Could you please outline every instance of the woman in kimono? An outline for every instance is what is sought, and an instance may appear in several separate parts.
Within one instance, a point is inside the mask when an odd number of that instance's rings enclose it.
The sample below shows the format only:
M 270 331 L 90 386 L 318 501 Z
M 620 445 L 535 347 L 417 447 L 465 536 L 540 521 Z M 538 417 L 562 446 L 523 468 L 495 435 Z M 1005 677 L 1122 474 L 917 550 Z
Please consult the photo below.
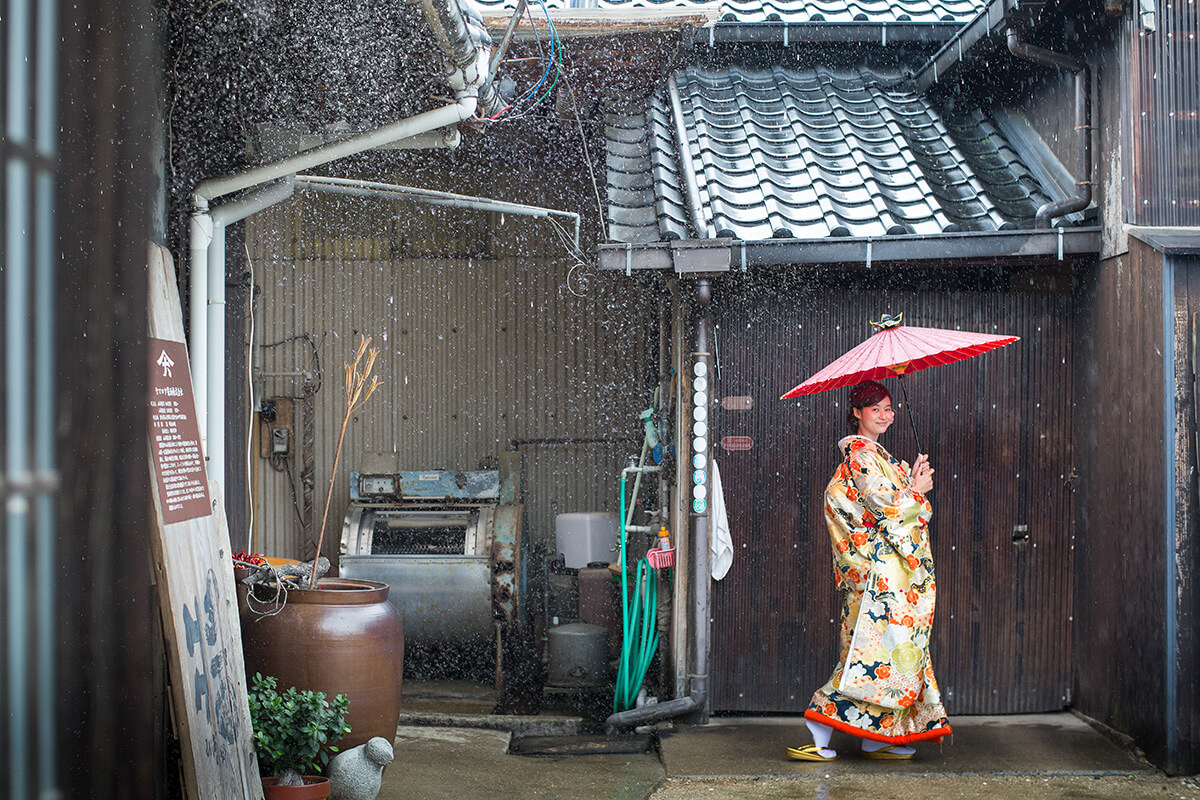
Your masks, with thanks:
M 840 660 L 828 682 L 815 692 L 804 718 L 815 743 L 787 750 L 791 758 L 826 762 L 838 756 L 829 746 L 834 729 L 860 738 L 862 755 L 872 758 L 912 758 L 912 742 L 941 739 L 951 733 L 928 654 L 935 601 L 935 578 L 927 528 L 932 510 L 924 495 L 933 487 L 933 471 L 925 455 L 919 455 L 911 468 L 879 445 L 878 439 L 890 426 L 895 415 L 885 386 L 869 380 L 851 389 L 848 420 L 854 433 L 837 443 L 843 457 L 825 491 L 825 515 L 833 549 L 836 584 L 842 591 Z

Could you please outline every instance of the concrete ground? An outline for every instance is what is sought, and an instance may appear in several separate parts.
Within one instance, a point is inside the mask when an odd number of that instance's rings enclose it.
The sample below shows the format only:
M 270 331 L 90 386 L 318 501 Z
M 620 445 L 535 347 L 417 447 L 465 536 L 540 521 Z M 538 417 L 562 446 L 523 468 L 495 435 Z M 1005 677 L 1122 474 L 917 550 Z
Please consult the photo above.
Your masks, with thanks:
M 379 800 L 507 798 L 545 797 L 566 800 L 692 800 L 696 798 L 808 798 L 830 800 L 857 798 L 948 800 L 989 797 L 1038 800 L 1186 798 L 1200 800 L 1200 780 L 1168 777 L 1071 714 L 951 718 L 956 734 L 943 745 L 923 743 L 913 761 L 872 761 L 857 755 L 852 738 L 836 735 L 833 743 L 842 753 L 837 762 L 818 763 L 788 760 L 785 747 L 810 742 L 801 718 L 715 718 L 710 726 L 659 725 L 651 736 L 628 736 L 616 742 L 605 737 L 581 735 L 581 719 L 567 711 L 548 711 L 532 716 L 489 714 L 497 698 L 489 688 L 465 683 L 406 684 L 406 700 L 395 743 L 395 760 L 386 770 Z M 520 755 L 521 750 L 551 755 Z

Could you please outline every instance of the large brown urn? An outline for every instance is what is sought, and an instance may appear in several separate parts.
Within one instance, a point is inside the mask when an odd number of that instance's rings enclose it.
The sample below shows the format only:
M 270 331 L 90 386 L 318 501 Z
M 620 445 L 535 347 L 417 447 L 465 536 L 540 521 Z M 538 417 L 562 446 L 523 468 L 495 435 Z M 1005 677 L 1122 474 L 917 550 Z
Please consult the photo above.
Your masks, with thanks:
M 257 672 L 277 678 L 281 692 L 289 686 L 322 691 L 331 697 L 343 693 L 349 698 L 348 717 L 351 733 L 338 743 L 339 750 L 350 749 L 378 735 L 393 742 L 399 717 L 404 651 L 403 627 L 400 613 L 387 601 L 389 585 L 372 581 L 337 578 L 320 580 L 315 589 L 289 590 L 279 603 L 272 592 L 258 590 L 241 610 L 241 626 L 246 667 L 249 677 Z

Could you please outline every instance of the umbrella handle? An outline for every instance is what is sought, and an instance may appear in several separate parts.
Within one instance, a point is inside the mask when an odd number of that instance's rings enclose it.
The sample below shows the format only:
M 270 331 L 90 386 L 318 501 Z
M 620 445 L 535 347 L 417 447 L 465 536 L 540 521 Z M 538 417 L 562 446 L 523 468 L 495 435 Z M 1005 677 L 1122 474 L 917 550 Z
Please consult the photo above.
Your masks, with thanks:
M 904 381 L 904 375 L 899 373 L 898 377 L 904 401 L 905 408 L 908 416 L 916 445 L 918 455 L 922 452 L 910 405 Z

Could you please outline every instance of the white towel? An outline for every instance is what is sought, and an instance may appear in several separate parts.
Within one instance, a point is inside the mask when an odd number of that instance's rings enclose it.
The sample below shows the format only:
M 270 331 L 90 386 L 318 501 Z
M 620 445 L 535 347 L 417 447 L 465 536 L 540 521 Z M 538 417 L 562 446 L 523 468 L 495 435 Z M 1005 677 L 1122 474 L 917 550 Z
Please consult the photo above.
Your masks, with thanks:
M 734 550 L 718 466 L 714 458 L 712 462 L 712 497 L 710 543 L 710 564 L 712 579 L 721 580 L 728 572 L 732 563 Z

